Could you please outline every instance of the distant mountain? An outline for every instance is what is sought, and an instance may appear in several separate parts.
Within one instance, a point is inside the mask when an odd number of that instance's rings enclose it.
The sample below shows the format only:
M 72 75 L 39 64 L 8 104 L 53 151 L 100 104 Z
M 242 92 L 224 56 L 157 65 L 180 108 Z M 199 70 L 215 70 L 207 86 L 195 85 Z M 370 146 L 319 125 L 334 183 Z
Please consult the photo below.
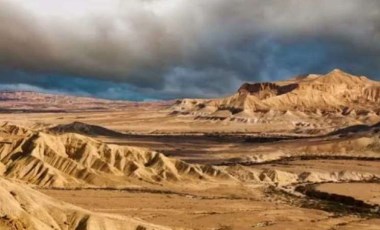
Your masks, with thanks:
M 278 130 L 281 126 L 288 130 L 293 129 L 298 133 L 298 128 L 314 130 L 319 127 L 329 128 L 347 126 L 361 123 L 372 124 L 380 121 L 380 82 L 371 80 L 363 76 L 355 76 L 338 69 L 336 69 L 324 75 L 319 75 L 313 74 L 295 77 L 285 81 L 257 83 L 246 83 L 241 86 L 235 94 L 224 98 L 210 99 L 187 99 L 179 100 L 172 106 L 173 114 L 188 115 L 192 115 L 197 119 L 220 120 L 225 120 L 249 123 L 272 124 L 277 126 L 272 128 Z
M 181 111 L 206 111 L 215 112 L 221 110 L 228 110 L 233 114 L 241 112 L 267 112 L 271 110 L 276 111 L 284 111 L 321 112 L 333 112 L 352 113 L 362 111 L 373 111 L 380 112 L 380 82 L 370 80 L 362 76 L 355 76 L 344 72 L 338 69 L 336 69 L 325 75 L 316 75 L 312 74 L 301 78 L 300 77 L 281 82 L 248 83 L 243 84 L 238 90 L 238 92 L 229 97 L 219 99 L 205 100 L 201 100 L 185 99 L 177 102 L 174 109 Z
M 51 94 L 29 91 L 0 91 L 0 110 L 9 110 L 27 112 L 31 111 L 34 112 L 53 112 L 83 110 L 109 110 L 122 109 L 140 106 L 149 106 L 153 105 L 156 106 L 169 105 L 165 102 L 137 102 L 118 100 L 110 100 L 87 97 L 83 97 L 58 94 Z

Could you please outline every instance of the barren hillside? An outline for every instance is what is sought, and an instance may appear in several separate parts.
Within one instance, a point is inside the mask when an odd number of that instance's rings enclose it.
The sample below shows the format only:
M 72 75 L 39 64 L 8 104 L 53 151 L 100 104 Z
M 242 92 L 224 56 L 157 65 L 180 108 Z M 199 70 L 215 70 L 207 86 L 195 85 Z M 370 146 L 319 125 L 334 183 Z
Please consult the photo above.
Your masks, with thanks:
M 287 126 L 293 126 L 294 129 L 299 128 L 318 128 L 323 126 L 322 121 L 330 123 L 337 126 L 348 125 L 358 122 L 371 123 L 379 121 L 380 108 L 379 104 L 380 96 L 380 82 L 374 81 L 362 76 L 355 76 L 337 69 L 336 69 L 324 75 L 318 75 L 312 74 L 279 82 L 250 83 L 246 83 L 241 86 L 236 93 L 226 98 L 212 99 L 187 99 L 179 100 L 172 108 L 175 114 L 186 114 L 195 116 L 196 119 L 211 120 L 237 121 L 249 123 L 283 123 Z

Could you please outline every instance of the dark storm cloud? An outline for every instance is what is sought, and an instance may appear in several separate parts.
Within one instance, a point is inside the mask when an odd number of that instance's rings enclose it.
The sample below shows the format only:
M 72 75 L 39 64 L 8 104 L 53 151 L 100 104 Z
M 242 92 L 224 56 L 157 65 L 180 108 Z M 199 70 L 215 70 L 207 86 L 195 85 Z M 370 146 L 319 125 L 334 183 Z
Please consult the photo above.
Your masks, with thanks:
M 194 1 L 182 0 L 135 0 L 127 1 L 109 0 L 58 1 L 38 0 L 33 1 L 11 0 L 0 0 L 0 81 L 7 84 L 16 85 L 21 83 L 47 89 L 72 88 L 71 91 L 99 95 L 99 91 L 123 95 L 123 90 L 156 98 L 219 96 L 235 90 L 243 81 L 259 81 L 283 78 L 296 74 L 311 72 L 324 72 L 337 67 L 359 74 L 367 74 L 380 77 L 380 1 L 374 0 L 361 1 L 355 0 L 287 0 L 238 0 L 234 1 L 224 0 Z M 96 84 L 105 80 L 104 89 L 100 91 Z M 24 74 L 16 74 L 15 70 L 22 71 Z

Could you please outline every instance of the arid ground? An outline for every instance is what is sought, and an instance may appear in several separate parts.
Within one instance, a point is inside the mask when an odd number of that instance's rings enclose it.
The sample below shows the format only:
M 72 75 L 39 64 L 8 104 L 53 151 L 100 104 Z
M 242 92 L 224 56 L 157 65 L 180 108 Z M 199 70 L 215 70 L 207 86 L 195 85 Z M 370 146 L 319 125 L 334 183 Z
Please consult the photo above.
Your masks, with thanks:
M 188 99 L 166 102 L 140 103 L 96 101 L 98 99 L 69 99 L 58 96 L 45 109 L 39 102 L 53 96 L 24 92 L 13 95 L 10 91 L 3 97 L 3 110 L 0 114 L 1 125 L 0 132 L 0 203 L 0 229 L 230 229 L 369 229 L 380 229 L 380 115 L 375 104 L 379 102 L 380 83 L 336 70 L 324 76 L 311 76 L 274 84 L 246 85 L 229 98 L 204 100 Z M 29 100 L 19 99 L 20 95 L 28 95 Z M 352 95 L 345 94 L 349 89 Z

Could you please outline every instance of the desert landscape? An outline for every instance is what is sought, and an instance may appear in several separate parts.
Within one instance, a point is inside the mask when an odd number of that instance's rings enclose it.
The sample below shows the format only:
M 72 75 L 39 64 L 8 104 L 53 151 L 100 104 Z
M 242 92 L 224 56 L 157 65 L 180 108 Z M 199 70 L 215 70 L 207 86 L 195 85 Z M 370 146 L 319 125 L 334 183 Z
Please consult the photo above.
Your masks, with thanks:
M 214 99 L 188 99 L 142 103 L 46 94 L 26 91 L 7 91 L 0 94 L 1 119 L 0 134 L 1 212 L 0 229 L 257 229 L 377 229 L 380 225 L 380 106 L 380 82 L 336 69 L 324 75 L 311 74 L 279 82 L 247 83 L 230 96 Z
M 0 0 L 0 230 L 282 230 L 380 230 L 380 0 L 309 0 L 106 0 Z

